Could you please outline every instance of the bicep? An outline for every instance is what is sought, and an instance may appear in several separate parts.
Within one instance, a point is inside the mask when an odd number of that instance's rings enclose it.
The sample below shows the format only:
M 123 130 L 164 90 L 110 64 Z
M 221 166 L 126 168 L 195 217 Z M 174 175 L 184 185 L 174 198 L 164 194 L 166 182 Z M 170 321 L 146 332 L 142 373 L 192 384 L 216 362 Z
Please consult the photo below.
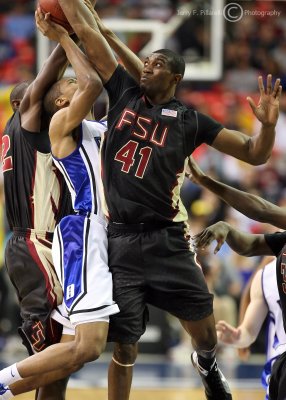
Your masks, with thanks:
M 228 235 L 226 240 L 230 247 L 235 251 L 241 255 L 249 257 L 261 255 L 272 255 L 274 254 L 272 250 L 268 245 L 263 234 L 251 234 L 235 230 L 236 229 L 231 229 Z
M 243 161 L 249 162 L 248 154 L 250 142 L 250 137 L 238 131 L 223 128 L 218 134 L 212 143 L 212 147 L 221 152 L 232 156 Z
M 99 85 L 95 88 L 91 88 L 88 90 L 76 91 L 71 101 L 70 106 L 66 107 L 64 116 L 63 129 L 64 133 L 68 134 L 80 124 L 86 117 L 91 110 L 92 106 L 102 90 L 102 86 Z
M 248 331 L 254 336 L 257 337 L 257 336 L 268 313 L 268 308 L 264 298 L 262 287 L 262 276 L 263 272 L 262 270 L 258 270 L 253 279 L 251 284 L 250 295 L 250 302 L 248 307 L 246 311 L 245 317 L 243 323 Z
M 90 90 L 77 90 L 74 95 L 69 106 L 63 108 L 56 112 L 53 117 L 51 121 L 49 130 L 50 136 L 55 141 L 69 135 L 73 130 L 79 126 L 83 119 L 85 119 L 90 111 L 92 106 L 95 101 L 101 90 L 95 91 L 97 90 L 88 89 Z
M 90 61 L 98 73 L 104 84 L 110 79 L 114 72 L 117 67 L 118 63 L 108 43 L 99 31 L 94 30 L 89 27 L 85 27 L 82 31 L 81 39 L 87 55 Z
M 253 237 L 253 240 L 250 241 L 249 251 L 251 251 L 253 256 L 258 255 L 274 255 L 274 254 L 272 250 L 267 243 L 263 234 L 253 235 L 250 234 L 248 235 Z
M 21 102 L 19 110 L 21 117 L 21 126 L 26 130 L 30 132 L 39 132 L 41 127 L 41 119 L 42 105 L 43 93 L 35 94 L 35 80 L 29 86 L 26 91 L 24 96 Z

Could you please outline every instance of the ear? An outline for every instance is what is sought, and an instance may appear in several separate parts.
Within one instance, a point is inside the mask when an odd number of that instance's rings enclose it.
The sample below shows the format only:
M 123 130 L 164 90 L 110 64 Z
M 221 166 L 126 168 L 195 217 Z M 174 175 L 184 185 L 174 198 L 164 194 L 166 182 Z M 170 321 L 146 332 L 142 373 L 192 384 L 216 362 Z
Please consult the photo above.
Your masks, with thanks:
M 22 100 L 16 99 L 14 100 L 12 100 L 11 104 L 13 111 L 17 111 L 15 110 L 19 109 L 21 101 Z
M 175 74 L 174 77 L 174 81 L 177 86 L 181 81 L 183 78 L 184 77 L 180 74 Z
M 58 97 L 55 101 L 56 106 L 59 108 L 61 108 L 69 106 L 70 102 L 66 97 L 62 96 Z

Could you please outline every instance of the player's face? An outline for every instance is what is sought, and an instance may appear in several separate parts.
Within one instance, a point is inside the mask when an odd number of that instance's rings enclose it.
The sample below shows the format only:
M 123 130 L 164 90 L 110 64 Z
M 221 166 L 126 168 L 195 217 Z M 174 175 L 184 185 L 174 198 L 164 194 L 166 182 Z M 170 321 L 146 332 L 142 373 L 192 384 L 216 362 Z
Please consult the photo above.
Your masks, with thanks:
M 74 78 L 65 78 L 61 84 L 61 92 L 63 96 L 67 97 L 70 102 L 74 95 L 74 94 L 78 88 L 78 84 L 76 79 Z
M 145 59 L 144 63 L 144 67 L 142 73 L 141 72 L 140 86 L 144 91 L 147 95 L 151 94 L 165 91 L 173 87 L 174 83 L 174 78 L 175 74 L 170 71 L 168 60 L 165 56 L 159 53 L 153 53 Z

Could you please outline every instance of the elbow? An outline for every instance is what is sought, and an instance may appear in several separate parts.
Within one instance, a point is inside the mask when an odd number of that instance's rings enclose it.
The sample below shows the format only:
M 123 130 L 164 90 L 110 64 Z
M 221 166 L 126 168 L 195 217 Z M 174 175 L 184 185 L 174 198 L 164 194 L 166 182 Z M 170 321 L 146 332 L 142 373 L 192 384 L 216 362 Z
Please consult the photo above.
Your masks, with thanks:
M 99 77 L 97 73 L 94 73 L 87 75 L 84 80 L 85 80 L 84 85 L 87 91 L 94 93 L 98 93 L 98 95 L 100 94 L 103 88 L 102 82 Z
M 252 140 L 250 139 L 248 142 L 248 152 L 247 152 L 249 156 L 247 162 L 252 165 L 257 166 L 264 164 L 268 161 L 271 156 L 271 150 L 272 148 L 268 150 L 264 149 L 265 150 L 259 149 L 255 149 L 255 146 Z
M 257 166 L 265 164 L 270 158 L 271 154 L 263 154 L 265 155 L 257 156 L 252 158 L 249 163 L 254 166 Z

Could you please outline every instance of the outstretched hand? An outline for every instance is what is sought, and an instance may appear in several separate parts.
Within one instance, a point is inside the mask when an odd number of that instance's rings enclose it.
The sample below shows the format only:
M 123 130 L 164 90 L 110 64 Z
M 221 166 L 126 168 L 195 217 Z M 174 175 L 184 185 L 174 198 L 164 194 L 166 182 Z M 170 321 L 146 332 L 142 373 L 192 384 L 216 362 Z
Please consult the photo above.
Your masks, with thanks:
M 260 98 L 257 106 L 254 101 L 251 97 L 247 97 L 247 99 L 253 112 L 260 122 L 265 126 L 269 126 L 271 127 L 276 125 L 279 115 L 279 101 L 281 94 L 282 90 L 282 86 L 280 84 L 280 79 L 276 79 L 273 89 L 272 86 L 272 76 L 270 73 L 267 77 L 267 86 L 265 92 L 262 75 L 258 77 L 258 83 L 260 94 Z
M 236 328 L 224 321 L 219 321 L 216 325 L 217 336 L 219 341 L 225 344 L 231 345 L 235 345 L 238 341 L 239 340 L 241 335 L 241 331 L 240 328 Z
M 197 234 L 192 237 L 192 241 L 195 248 L 200 248 L 205 249 L 203 248 L 207 247 L 215 240 L 217 241 L 217 245 L 215 249 L 214 250 L 214 254 L 216 254 L 221 248 L 221 247 L 225 241 L 228 233 L 229 233 L 229 229 L 228 224 L 222 221 L 220 221 L 208 227 L 201 232 Z
M 43 35 L 47 37 L 51 40 L 59 42 L 62 36 L 64 35 L 68 35 L 68 33 L 65 28 L 51 21 L 50 17 L 50 13 L 48 13 L 44 14 L 39 7 L 35 12 L 35 19 L 37 28 L 40 30 Z

